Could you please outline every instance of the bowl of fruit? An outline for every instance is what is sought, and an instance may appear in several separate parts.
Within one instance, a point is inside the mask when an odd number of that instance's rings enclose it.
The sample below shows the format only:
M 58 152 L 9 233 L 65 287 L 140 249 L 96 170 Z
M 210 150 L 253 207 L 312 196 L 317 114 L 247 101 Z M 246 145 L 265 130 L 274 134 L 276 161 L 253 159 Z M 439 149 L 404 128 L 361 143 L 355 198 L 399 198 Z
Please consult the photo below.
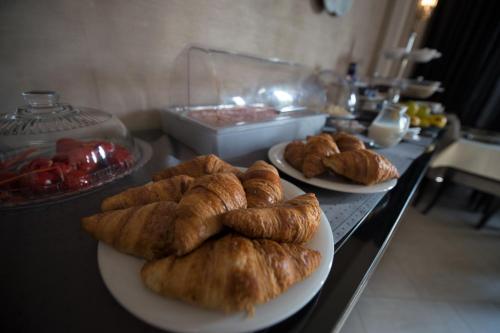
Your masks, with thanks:
M 48 91 L 30 91 L 22 94 L 27 104 L 19 108 L 14 112 L 0 116 L 0 208 L 24 207 L 62 200 L 84 193 L 129 174 L 144 164 L 150 154 L 150 149 L 147 144 L 132 137 L 125 126 L 117 117 L 102 111 L 90 108 L 74 107 L 68 104 L 59 103 L 57 93 Z
M 442 108 L 440 109 L 435 107 L 430 103 L 413 101 L 409 101 L 404 103 L 407 107 L 407 114 L 410 118 L 411 122 L 409 126 L 416 127 L 426 128 L 431 127 L 444 128 L 447 123 L 447 117 L 442 112 Z

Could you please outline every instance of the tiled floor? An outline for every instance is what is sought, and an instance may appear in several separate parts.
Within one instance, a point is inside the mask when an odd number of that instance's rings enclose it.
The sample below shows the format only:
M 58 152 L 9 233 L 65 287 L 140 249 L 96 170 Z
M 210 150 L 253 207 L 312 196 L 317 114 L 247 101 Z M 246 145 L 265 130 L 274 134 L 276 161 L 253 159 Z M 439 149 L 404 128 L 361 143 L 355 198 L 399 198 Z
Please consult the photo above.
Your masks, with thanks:
M 342 330 L 342 333 L 354 333 L 455 332 L 500 333 L 500 216 L 495 216 L 484 230 L 478 231 L 472 228 L 480 216 L 466 208 L 466 198 L 455 197 L 453 193 L 445 198 L 428 214 L 424 216 L 416 208 L 409 208 L 387 251 Z M 464 189 L 456 188 L 456 193 Z

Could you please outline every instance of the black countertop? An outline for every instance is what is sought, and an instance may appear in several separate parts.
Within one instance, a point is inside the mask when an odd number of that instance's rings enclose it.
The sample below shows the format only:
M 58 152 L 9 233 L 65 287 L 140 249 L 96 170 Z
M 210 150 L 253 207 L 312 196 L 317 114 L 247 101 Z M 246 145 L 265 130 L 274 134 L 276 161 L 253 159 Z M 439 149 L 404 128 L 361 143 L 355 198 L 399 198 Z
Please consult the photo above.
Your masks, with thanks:
M 194 156 L 194 152 L 156 132 L 144 132 L 139 136 L 152 143 L 154 151 L 153 158 L 141 169 L 131 175 L 83 196 L 55 204 L 28 209 L 0 211 L 0 250 L 3 266 L 0 272 L 0 287 L 3 304 L 0 321 L 0 330 L 4 332 L 87 332 L 91 331 L 152 332 L 162 332 L 131 315 L 116 302 L 104 285 L 97 266 L 97 242 L 80 230 L 80 218 L 98 210 L 102 199 L 128 187 L 148 182 L 152 173 L 172 163 L 171 156 L 183 160 Z M 426 170 L 431 153 L 424 153 L 411 164 L 394 189 L 387 193 L 372 211 L 364 217 L 352 231 L 335 244 L 335 258 L 331 272 L 322 289 L 304 308 L 288 319 L 262 332 L 324 332 L 339 331 L 386 248 L 402 214 Z M 248 166 L 253 161 L 264 156 L 259 152 L 243 159 L 229 160 L 234 164 Z M 291 178 L 284 176 L 287 180 L 298 183 Z

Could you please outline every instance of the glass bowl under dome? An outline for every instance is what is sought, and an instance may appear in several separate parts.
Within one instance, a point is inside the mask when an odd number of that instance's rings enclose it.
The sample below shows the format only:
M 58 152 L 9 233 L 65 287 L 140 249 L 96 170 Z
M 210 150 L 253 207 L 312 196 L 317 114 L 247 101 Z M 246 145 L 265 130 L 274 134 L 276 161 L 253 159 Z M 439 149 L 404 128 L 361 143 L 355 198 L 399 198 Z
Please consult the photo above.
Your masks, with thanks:
M 42 203 L 61 199 L 81 193 L 129 174 L 145 162 L 141 147 L 118 118 L 105 112 L 89 108 L 74 107 L 68 104 L 60 103 L 58 94 L 50 91 L 30 91 L 22 94 L 27 105 L 20 107 L 14 113 L 4 114 L 0 117 L 0 207 L 17 207 Z

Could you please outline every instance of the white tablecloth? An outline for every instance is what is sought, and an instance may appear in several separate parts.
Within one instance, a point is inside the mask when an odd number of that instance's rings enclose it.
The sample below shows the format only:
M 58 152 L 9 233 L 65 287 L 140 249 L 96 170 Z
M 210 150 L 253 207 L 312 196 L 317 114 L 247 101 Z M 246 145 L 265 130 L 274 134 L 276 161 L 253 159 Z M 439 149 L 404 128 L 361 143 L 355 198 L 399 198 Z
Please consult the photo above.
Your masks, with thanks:
M 437 155 L 430 165 L 432 168 L 439 167 L 448 167 L 471 173 L 480 176 L 500 181 L 500 145 L 490 144 L 464 139 L 460 139 L 450 145 Z

